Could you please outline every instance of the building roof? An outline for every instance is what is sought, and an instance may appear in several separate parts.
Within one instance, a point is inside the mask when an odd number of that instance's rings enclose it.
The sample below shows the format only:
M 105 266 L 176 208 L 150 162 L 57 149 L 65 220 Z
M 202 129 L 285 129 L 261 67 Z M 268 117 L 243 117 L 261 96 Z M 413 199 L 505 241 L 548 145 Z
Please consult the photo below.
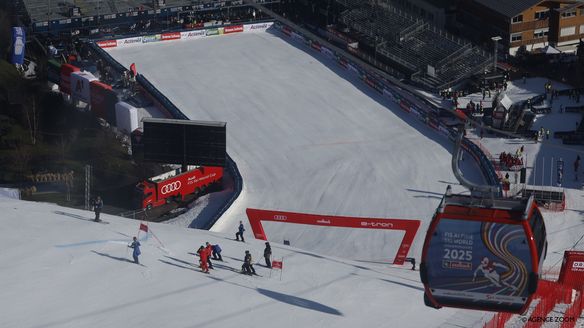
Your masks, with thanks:
M 476 2 L 481 4 L 486 7 L 491 9 L 507 17 L 511 18 L 532 7 L 544 1 L 545 0 L 473 0 Z

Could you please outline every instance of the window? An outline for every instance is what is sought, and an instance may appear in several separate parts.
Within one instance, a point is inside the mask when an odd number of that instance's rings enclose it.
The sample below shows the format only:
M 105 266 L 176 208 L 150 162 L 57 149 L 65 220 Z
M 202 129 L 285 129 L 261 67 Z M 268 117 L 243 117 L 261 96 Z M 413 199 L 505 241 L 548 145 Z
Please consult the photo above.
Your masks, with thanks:
M 561 17 L 564 18 L 572 17 L 576 16 L 576 10 L 569 10 L 571 11 L 566 11 L 562 13 L 561 12 Z
M 511 34 L 511 42 L 515 42 L 523 40 L 522 39 L 522 34 L 520 33 L 513 33 L 515 34 Z
M 560 31 L 560 35 L 561 37 L 566 36 L 568 36 L 576 34 L 576 27 L 574 26 L 570 26 L 572 27 L 566 27 L 561 29 Z
M 518 15 L 512 18 L 512 23 L 516 23 L 523 22 L 523 15 Z
M 543 253 L 545 244 L 546 236 L 546 231 L 543 219 L 540 213 L 536 211 L 534 211 L 531 219 L 530 224 L 534 239 L 537 250 L 538 256 L 546 256 Z M 541 257 L 538 261 L 544 261 Z
M 544 10 L 546 11 L 540 11 L 536 12 L 534 16 L 535 20 L 542 20 L 547 18 L 549 13 L 549 10 Z
M 535 39 L 547 37 L 548 36 L 549 28 L 546 28 L 542 29 L 538 29 L 534 31 L 534 37 Z

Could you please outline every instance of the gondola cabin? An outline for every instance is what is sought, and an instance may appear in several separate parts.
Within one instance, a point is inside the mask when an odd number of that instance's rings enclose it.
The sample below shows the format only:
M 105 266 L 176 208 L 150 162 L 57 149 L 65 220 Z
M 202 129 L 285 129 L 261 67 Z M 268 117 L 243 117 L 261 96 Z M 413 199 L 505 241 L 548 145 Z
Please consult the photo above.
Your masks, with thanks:
M 522 313 L 527 309 L 537 288 L 539 275 L 547 251 L 546 230 L 542 216 L 533 198 L 525 199 L 495 198 L 480 198 L 463 195 L 452 195 L 448 190 L 430 223 L 425 239 L 420 270 L 421 279 L 425 288 L 424 298 L 426 305 L 436 308 L 451 307 L 491 311 Z

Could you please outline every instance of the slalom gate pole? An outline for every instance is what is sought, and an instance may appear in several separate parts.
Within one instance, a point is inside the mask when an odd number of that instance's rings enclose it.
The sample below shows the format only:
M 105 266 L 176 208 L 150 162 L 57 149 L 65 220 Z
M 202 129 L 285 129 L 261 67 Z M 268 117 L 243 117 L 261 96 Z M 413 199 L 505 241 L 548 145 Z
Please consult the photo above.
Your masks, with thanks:
M 280 277 L 280 281 L 282 281 L 282 277 L 284 264 L 283 265 L 284 261 L 283 263 L 283 256 L 281 260 L 282 265 L 280 269 L 281 272 Z

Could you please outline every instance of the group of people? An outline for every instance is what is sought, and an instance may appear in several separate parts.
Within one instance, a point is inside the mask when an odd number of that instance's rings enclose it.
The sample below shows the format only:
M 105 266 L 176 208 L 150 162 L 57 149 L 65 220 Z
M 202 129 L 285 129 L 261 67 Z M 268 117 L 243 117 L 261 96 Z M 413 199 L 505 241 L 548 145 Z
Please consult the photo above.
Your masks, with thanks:
M 509 169 L 515 168 L 519 166 L 523 166 L 523 160 L 520 155 L 511 153 L 501 152 L 499 156 L 499 160 L 501 165 Z
M 199 257 L 199 262 L 201 270 L 205 273 L 209 273 L 209 269 L 213 269 L 213 265 L 211 261 L 211 256 L 215 260 L 223 261 L 221 254 L 222 249 L 218 244 L 212 245 L 208 242 L 206 242 L 206 246 L 202 246 L 198 249 L 197 253 Z

